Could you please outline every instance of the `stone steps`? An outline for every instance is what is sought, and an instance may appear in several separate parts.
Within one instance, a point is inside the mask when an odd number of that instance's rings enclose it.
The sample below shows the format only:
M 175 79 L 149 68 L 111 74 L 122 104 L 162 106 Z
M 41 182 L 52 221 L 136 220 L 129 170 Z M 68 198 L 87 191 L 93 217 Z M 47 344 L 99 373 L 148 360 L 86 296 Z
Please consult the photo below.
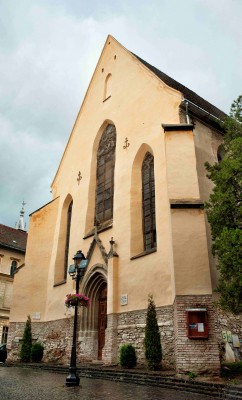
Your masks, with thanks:
M 174 378 L 162 376 L 137 373 L 128 372 L 110 371 L 105 370 L 105 371 L 93 369 L 86 369 L 80 368 L 79 372 L 81 376 L 90 378 L 103 379 L 113 380 L 122 382 L 140 384 L 138 385 L 158 386 L 166 389 L 170 389 L 197 393 L 207 396 L 215 398 L 223 398 L 223 393 L 224 385 L 218 384 L 210 384 L 201 382 L 185 380 Z
M 242 387 L 238 386 L 230 386 L 226 388 L 224 392 L 226 397 L 225 398 L 225 399 L 230 400 L 242 400 Z

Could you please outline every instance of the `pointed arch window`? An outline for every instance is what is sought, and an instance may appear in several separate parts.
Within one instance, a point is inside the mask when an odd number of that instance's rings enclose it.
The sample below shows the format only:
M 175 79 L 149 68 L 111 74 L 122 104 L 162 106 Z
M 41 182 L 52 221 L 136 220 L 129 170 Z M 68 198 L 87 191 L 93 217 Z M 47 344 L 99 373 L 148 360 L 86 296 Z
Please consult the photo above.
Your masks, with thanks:
M 101 138 L 99 144 L 97 155 L 96 189 L 95 217 L 95 222 L 102 223 L 109 220 L 113 218 L 113 207 L 114 185 L 115 152 L 116 148 L 116 129 L 114 125 L 109 124 L 103 133 Z
M 147 152 L 144 158 L 142 165 L 142 202 L 143 224 L 143 230 L 144 250 L 147 251 L 156 248 L 156 226 L 155 203 L 155 190 L 154 167 L 154 158 L 151 153 Z
M 64 263 L 64 279 L 68 278 L 67 277 L 68 261 L 69 250 L 70 234 L 71 221 L 72 213 L 73 201 L 70 202 L 67 213 L 67 217 L 66 234 L 65 248 Z

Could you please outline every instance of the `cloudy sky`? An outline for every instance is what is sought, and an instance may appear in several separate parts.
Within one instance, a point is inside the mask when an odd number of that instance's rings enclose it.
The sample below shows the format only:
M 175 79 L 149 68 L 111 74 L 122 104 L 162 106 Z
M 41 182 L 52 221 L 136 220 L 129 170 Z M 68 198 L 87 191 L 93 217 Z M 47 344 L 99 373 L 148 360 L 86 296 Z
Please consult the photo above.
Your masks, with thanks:
M 242 14 L 242 0 L 58 0 L 0 0 L 0 212 L 0 223 L 14 227 L 19 215 L 22 201 L 26 202 L 26 223 L 29 214 L 51 200 L 50 187 L 89 82 L 108 34 L 112 35 L 128 49 L 191 89 L 224 111 L 229 112 L 232 101 L 242 94 L 242 32 L 241 28 Z

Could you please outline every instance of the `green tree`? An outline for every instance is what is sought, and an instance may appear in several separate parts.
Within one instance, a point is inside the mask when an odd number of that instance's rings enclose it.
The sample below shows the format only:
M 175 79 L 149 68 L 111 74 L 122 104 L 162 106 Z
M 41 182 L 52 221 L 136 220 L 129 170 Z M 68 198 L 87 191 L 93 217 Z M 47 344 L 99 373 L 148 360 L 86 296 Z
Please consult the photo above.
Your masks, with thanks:
M 20 358 L 22 362 L 29 362 L 30 360 L 31 355 L 32 339 L 31 320 L 30 316 L 28 316 L 25 326 L 22 342 L 20 353 Z
M 160 334 L 156 314 L 156 309 L 154 301 L 152 295 L 149 295 L 148 300 L 148 305 L 146 321 L 145 334 L 144 344 L 145 346 L 145 356 L 147 361 L 147 365 L 150 370 L 157 370 L 162 359 L 162 350 L 161 345 Z
M 222 308 L 237 314 L 242 312 L 242 256 L 241 252 L 242 246 L 242 207 L 241 203 L 242 195 L 242 96 L 239 96 L 233 103 L 231 107 L 230 116 L 225 119 L 223 123 L 223 127 L 225 132 L 223 146 L 223 156 L 220 162 L 211 165 L 207 162 L 205 165 L 208 172 L 208 178 L 214 182 L 215 186 L 205 207 L 207 211 L 208 220 L 211 226 L 212 237 L 213 241 L 213 254 L 217 256 L 217 265 L 220 275 L 217 290 L 220 294 L 220 298 L 219 302 Z

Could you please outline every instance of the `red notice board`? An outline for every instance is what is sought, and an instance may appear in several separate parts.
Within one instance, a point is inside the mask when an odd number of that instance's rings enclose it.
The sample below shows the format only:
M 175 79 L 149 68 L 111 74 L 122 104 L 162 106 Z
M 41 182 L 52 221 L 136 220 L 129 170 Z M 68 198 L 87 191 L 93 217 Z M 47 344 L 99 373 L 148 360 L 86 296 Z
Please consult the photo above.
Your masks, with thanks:
M 186 310 L 187 318 L 187 334 L 188 338 L 193 339 L 207 339 L 208 337 L 208 318 L 207 309 L 203 308 L 192 308 Z

